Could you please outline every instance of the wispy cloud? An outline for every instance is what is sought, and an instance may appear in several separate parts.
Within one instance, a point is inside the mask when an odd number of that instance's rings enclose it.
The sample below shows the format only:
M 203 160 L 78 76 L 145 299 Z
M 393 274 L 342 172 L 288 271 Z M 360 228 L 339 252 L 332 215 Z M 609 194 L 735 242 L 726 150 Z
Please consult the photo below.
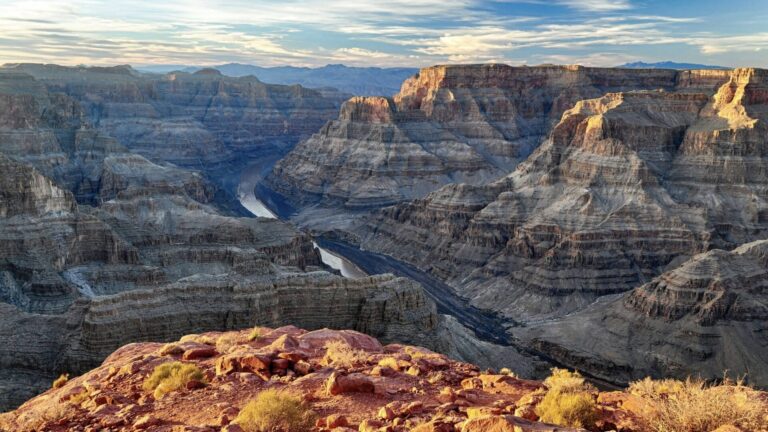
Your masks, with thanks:
M 284 64 L 311 65 L 338 62 L 360 65 L 425 65 L 435 63 L 570 59 L 583 63 L 607 63 L 613 54 L 643 59 L 652 47 L 667 46 L 688 47 L 691 53 L 703 56 L 716 56 L 736 52 L 755 52 L 768 46 L 766 33 L 718 34 L 709 29 L 707 17 L 666 14 L 659 7 L 647 8 L 648 0 L 286 0 L 232 0 L 227 2 L 194 0 L 68 0 L 26 0 L 22 2 L 0 2 L 0 62 L 35 61 L 100 64 L 212 64 L 235 61 L 268 65 Z

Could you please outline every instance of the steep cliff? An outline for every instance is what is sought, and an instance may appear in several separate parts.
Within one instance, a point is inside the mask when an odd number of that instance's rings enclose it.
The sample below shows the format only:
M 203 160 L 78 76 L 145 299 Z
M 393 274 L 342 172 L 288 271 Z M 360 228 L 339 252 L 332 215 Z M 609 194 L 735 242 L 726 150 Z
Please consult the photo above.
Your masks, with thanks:
M 454 286 L 480 306 L 499 310 L 516 320 L 565 313 L 592 302 L 597 296 L 626 291 L 643 283 L 691 255 L 715 247 L 730 248 L 765 235 L 768 221 L 761 217 L 768 205 L 765 147 L 766 113 L 766 71 L 739 70 L 732 72 L 709 72 L 723 82 L 711 92 L 706 91 L 711 85 L 681 80 L 676 91 L 610 93 L 600 98 L 582 101 L 566 112 L 541 147 L 509 176 L 486 186 L 449 185 L 424 199 L 384 209 L 371 219 L 364 245 L 411 261 L 450 281 Z
M 768 268 L 766 261 L 768 254 L 768 241 L 763 240 L 741 246 L 731 251 L 715 250 L 695 256 L 678 267 L 625 294 L 608 299 L 567 317 L 516 331 L 519 335 L 544 352 L 565 363 L 613 381 L 626 381 L 647 375 L 682 376 L 696 374 L 709 378 L 719 378 L 725 369 L 763 387 L 768 385 L 768 340 L 766 336 L 768 312 Z M 585 339 L 590 341 L 589 347 L 580 346 Z
M 310 135 L 335 115 L 342 101 L 349 96 L 332 90 L 312 90 L 296 85 L 266 85 L 253 76 L 237 78 L 223 76 L 217 71 L 205 70 L 192 74 L 182 72 L 163 75 L 140 74 L 129 66 L 76 68 L 53 65 L 20 64 L 4 66 L 3 70 L 27 73 L 41 82 L 51 92 L 65 94 L 82 104 L 84 114 L 97 129 L 115 138 L 129 149 L 154 161 L 167 161 L 181 166 L 197 168 L 218 173 L 252 157 L 266 154 L 287 152 L 299 140 Z
M 408 199 L 419 198 L 447 183 L 482 184 L 508 173 L 535 149 L 564 112 L 580 100 L 599 97 L 609 92 L 644 89 L 674 89 L 678 75 L 675 71 L 600 69 L 573 66 L 513 67 L 502 65 L 469 65 L 465 66 L 436 66 L 423 69 L 416 75 L 403 83 L 401 91 L 391 99 L 379 97 L 353 98 L 345 103 L 337 120 L 330 122 L 309 139 L 299 144 L 287 157 L 277 164 L 269 179 L 271 186 L 301 205 L 319 200 L 336 201 L 347 207 L 376 207 Z

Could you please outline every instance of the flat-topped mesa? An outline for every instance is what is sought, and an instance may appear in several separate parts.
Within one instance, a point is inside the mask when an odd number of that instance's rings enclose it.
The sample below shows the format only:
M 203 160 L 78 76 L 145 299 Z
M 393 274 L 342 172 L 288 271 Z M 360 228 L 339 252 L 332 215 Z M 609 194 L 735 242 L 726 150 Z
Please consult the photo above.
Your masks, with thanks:
M 339 117 L 340 121 L 379 123 L 388 123 L 392 122 L 393 110 L 393 105 L 390 99 L 383 97 L 354 97 L 343 104 L 341 108 Z
M 720 321 L 756 321 L 768 319 L 768 298 L 765 294 L 768 287 L 768 241 L 756 241 L 742 246 L 730 252 L 715 250 L 696 256 L 679 267 L 658 277 L 653 281 L 638 288 L 626 297 L 625 303 L 627 307 L 641 312 L 650 317 L 671 320 L 679 320 L 686 316 L 691 316 L 702 325 L 713 325 Z

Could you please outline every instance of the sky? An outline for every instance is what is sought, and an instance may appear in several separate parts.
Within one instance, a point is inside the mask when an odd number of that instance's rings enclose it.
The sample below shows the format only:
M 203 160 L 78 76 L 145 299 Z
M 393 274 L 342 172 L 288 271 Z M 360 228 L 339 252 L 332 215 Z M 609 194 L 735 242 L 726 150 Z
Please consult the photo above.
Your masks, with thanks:
M 267 66 L 289 65 L 312 66 L 341 63 L 354 66 L 415 67 L 446 63 L 571 64 L 613 66 L 632 61 L 674 61 L 726 66 L 768 67 L 768 0 L 326 0 L 236 1 L 196 0 L 43 0 L 0 0 L 0 63 L 29 62 L 100 65 L 127 64 L 139 66 L 167 64 L 204 66 L 235 62 Z

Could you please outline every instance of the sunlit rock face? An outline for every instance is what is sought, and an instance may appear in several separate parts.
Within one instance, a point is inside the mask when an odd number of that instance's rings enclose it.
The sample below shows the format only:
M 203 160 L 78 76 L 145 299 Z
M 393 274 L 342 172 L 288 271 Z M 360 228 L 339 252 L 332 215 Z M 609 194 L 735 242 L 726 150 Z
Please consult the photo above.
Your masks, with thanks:
M 535 331 L 519 330 L 525 343 L 559 361 L 620 383 L 648 374 L 702 374 L 716 378 L 725 369 L 747 373 L 765 386 L 767 367 L 759 347 L 765 345 L 762 245 L 738 246 L 768 237 L 768 71 L 754 69 L 679 72 L 672 89 L 616 92 L 577 102 L 566 110 L 538 149 L 507 176 L 486 185 L 451 184 L 422 198 L 379 210 L 359 232 L 363 247 L 404 259 L 444 279 L 475 304 L 535 327 Z
M 766 122 L 766 71 L 744 69 L 733 71 L 690 72 L 678 77 L 673 90 L 620 92 L 578 102 L 562 116 L 541 146 L 511 174 L 486 186 L 449 185 L 422 199 L 383 209 L 370 219 L 365 246 L 396 255 L 447 279 L 462 293 L 471 297 L 477 305 L 498 310 L 517 320 L 563 313 L 586 305 L 600 295 L 623 292 L 642 284 L 694 254 L 716 247 L 731 249 L 741 243 L 764 237 L 767 227 Z
M 380 206 L 408 199 L 419 198 L 447 183 L 483 184 L 510 172 L 538 146 L 564 112 L 580 100 L 598 97 L 610 92 L 641 89 L 671 89 L 676 85 L 677 73 L 673 71 L 636 71 L 554 66 L 548 67 L 512 67 L 504 65 L 472 65 L 468 66 L 438 66 L 422 69 L 418 74 L 404 82 L 400 92 L 392 98 L 377 97 L 353 98 L 344 104 L 337 120 L 330 122 L 309 139 L 301 143 L 276 166 L 270 178 L 271 185 L 301 205 L 323 199 L 324 204 L 334 201 L 351 208 Z

